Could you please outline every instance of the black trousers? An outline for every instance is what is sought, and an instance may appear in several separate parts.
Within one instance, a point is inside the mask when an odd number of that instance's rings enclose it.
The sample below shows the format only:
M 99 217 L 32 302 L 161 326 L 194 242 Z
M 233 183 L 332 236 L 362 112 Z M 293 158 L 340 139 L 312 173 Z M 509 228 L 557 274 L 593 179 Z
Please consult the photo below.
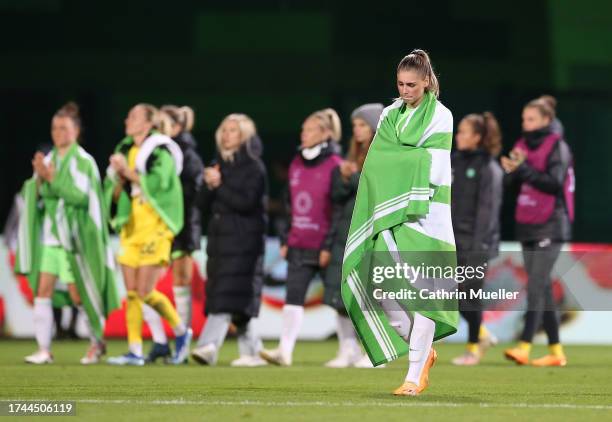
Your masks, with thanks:
M 483 278 L 476 276 L 466 280 L 459 284 L 459 291 L 467 292 L 467 298 L 459 300 L 459 308 L 461 316 L 468 322 L 468 342 L 473 343 L 478 343 L 480 328 L 482 321 L 482 305 L 480 300 L 476 297 L 471 297 L 470 292 L 481 290 L 483 287 L 486 275 L 486 270 Z M 463 251 L 457 250 L 457 264 L 460 266 L 469 266 L 475 268 L 479 266 L 487 267 L 485 265 L 488 260 L 487 253 L 481 252 Z
M 547 335 L 549 344 L 559 343 L 559 322 L 552 290 L 551 272 L 560 253 L 562 243 L 545 239 L 541 241 L 523 242 L 522 247 L 525 269 L 528 275 L 527 294 L 528 309 L 525 315 L 525 324 L 521 337 L 521 341 L 531 342 L 538 327 L 542 324 Z
M 323 270 L 319 266 L 319 250 L 291 248 L 289 247 L 287 257 L 288 265 L 286 286 L 287 286 L 285 303 L 289 305 L 294 305 L 303 306 L 305 302 L 306 294 L 311 281 L 319 272 L 323 278 Z

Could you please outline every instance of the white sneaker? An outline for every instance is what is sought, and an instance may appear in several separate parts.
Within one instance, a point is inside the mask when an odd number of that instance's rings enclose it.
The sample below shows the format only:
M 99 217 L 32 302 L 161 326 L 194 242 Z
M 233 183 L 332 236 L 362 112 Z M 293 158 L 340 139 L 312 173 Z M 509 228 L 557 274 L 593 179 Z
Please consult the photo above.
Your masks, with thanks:
M 192 350 L 191 357 L 197 362 L 202 365 L 215 365 L 217 360 L 217 350 L 215 344 L 209 344 L 202 346 L 198 347 Z
M 101 357 L 106 353 L 106 347 L 104 343 L 100 342 L 96 342 L 91 344 L 87 351 L 85 356 L 80 359 L 80 363 L 84 365 L 88 365 L 95 364 L 99 363 L 101 361 Z
M 342 351 L 338 353 L 337 357 L 325 363 L 325 366 L 329 368 L 345 368 L 353 366 L 362 358 L 360 352 L 348 351 Z
M 260 357 L 269 363 L 280 366 L 292 366 L 292 356 L 284 356 L 279 348 L 269 350 L 267 349 L 262 349 L 259 353 Z
M 378 368 L 382 368 L 386 367 L 386 364 L 384 364 L 374 367 L 366 353 L 354 364 L 354 367 L 359 368 L 371 368 L 369 369 Z
M 269 363 L 267 361 L 258 356 L 245 355 L 231 362 L 231 367 L 254 367 L 265 366 Z
M 41 364 L 48 364 L 53 363 L 53 357 L 51 353 L 43 350 L 40 350 L 30 355 L 25 357 L 25 362 L 27 363 L 40 365 Z

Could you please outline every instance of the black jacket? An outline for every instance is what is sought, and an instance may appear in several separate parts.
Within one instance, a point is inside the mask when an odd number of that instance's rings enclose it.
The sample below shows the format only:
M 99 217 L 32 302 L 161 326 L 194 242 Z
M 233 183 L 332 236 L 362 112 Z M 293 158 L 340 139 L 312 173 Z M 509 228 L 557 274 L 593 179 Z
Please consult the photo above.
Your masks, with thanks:
M 217 162 L 220 168 L 222 184 L 212 191 L 205 186 L 203 190 L 203 203 L 211 213 L 207 231 L 207 255 L 206 314 L 224 312 L 255 317 L 259 311 L 261 291 L 263 280 L 263 259 L 267 221 L 266 209 L 267 197 L 267 174 L 263 163 L 257 153 L 262 150 L 250 147 L 258 141 L 251 140 L 244 144 L 234 156 L 234 161 L 225 161 L 219 158 Z
M 203 183 L 203 164 L 201 159 L 196 150 L 196 142 L 192 135 L 188 132 L 181 132 L 174 140 L 180 147 L 183 153 L 183 168 L 180 178 L 182 184 L 184 208 L 184 225 L 181 231 L 175 238 L 173 249 L 192 251 L 199 248 L 202 231 L 201 224 L 201 214 L 198 200 Z
M 451 209 L 454 234 L 458 252 L 486 252 L 489 258 L 495 257 L 498 253 L 500 236 L 500 212 L 503 194 L 503 171 L 495 159 L 486 151 L 480 149 L 473 151 L 454 151 L 451 157 L 451 162 L 453 175 Z
M 516 239 L 522 242 L 537 241 L 548 239 L 555 241 L 567 241 L 571 239 L 571 225 L 565 203 L 564 194 L 564 184 L 568 169 L 572 161 L 572 155 L 569 147 L 564 140 L 560 139 L 555 145 L 548 158 L 546 172 L 540 172 L 532 167 L 525 161 L 512 173 L 505 175 L 505 183 L 510 184 L 516 183 L 520 184 L 527 182 L 540 191 L 551 194 L 556 196 L 555 208 L 551 217 L 547 222 L 540 224 L 525 224 L 515 223 Z M 550 132 L 550 130 L 543 133 L 540 138 L 527 142 L 527 148 L 536 149 Z
M 328 236 L 327 248 L 331 253 L 331 259 L 324 278 L 325 283 L 324 298 L 324 303 L 338 310 L 346 312 L 341 296 L 341 289 L 342 266 L 344 251 L 349 231 L 359 183 L 360 172 L 356 172 L 346 181 L 342 178 L 339 167 L 332 172 L 332 200 L 334 205 L 332 221 Z

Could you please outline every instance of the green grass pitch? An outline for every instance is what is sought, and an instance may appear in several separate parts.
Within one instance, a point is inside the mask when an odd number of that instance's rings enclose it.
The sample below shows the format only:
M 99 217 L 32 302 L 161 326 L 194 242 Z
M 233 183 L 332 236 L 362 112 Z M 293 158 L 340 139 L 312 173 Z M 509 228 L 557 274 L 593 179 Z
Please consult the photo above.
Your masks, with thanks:
M 321 365 L 335 354 L 336 342 L 298 342 L 293 367 L 231 368 L 228 363 L 237 355 L 236 342 L 228 341 L 224 347 L 217 367 L 203 367 L 193 363 L 177 367 L 160 364 L 144 367 L 113 367 L 103 364 L 83 368 L 78 362 L 87 345 L 83 342 L 58 342 L 54 344 L 55 364 L 43 366 L 32 366 L 22 363 L 24 357 L 35 349 L 34 341 L 0 340 L 0 400 L 71 400 L 76 402 L 78 416 L 52 419 L 81 420 L 142 421 L 163 420 L 177 422 L 189 420 L 294 421 L 310 420 L 325 421 L 439 421 L 519 421 L 612 420 L 612 348 L 600 346 L 566 346 L 569 362 L 566 368 L 518 367 L 502 358 L 503 345 L 491 349 L 479 367 L 453 367 L 449 360 L 463 350 L 462 345 L 438 344 L 439 359 L 432 371 L 430 388 L 420 397 L 393 397 L 390 392 L 404 380 L 406 361 L 405 357 L 382 369 L 327 369 Z M 125 352 L 125 342 L 114 341 L 109 343 L 109 353 L 113 355 Z M 532 356 L 539 356 L 547 351 L 544 346 L 535 346 Z

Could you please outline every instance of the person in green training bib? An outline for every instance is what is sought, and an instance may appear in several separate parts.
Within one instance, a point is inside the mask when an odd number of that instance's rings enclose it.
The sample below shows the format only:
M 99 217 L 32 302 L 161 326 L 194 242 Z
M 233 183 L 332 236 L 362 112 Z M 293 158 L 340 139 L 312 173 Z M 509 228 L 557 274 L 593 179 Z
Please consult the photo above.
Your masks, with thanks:
M 108 241 L 107 218 L 103 208 L 102 189 L 98 168 L 94 160 L 77 142 L 82 127 L 77 104 L 69 102 L 53 115 L 51 131 L 54 147 L 47 157 L 38 151 L 32 161 L 34 176 L 24 184 L 22 192 L 24 199 L 24 208 L 19 225 L 18 244 L 15 273 L 26 274 L 34 294 L 34 331 L 39 350 L 25 358 L 26 363 L 37 364 L 52 363 L 51 343 L 54 320 L 52 306 L 61 306 L 72 303 L 80 308 L 87 317 L 90 330 L 91 346 L 81 361 L 82 365 L 97 363 L 105 352 L 103 337 L 104 321 L 108 314 L 120 306 L 114 275 L 114 263 Z M 67 289 L 55 289 L 58 280 L 66 285 Z
M 451 164 L 450 153 L 452 142 L 453 119 L 450 111 L 438 101 L 439 85 L 428 56 L 423 50 L 414 50 L 400 61 L 397 70 L 397 86 L 400 98 L 384 109 L 362 170 L 343 260 L 341 292 L 344 303 L 366 352 L 375 366 L 389 362 L 405 354 L 409 356 L 409 368 L 403 384 L 394 391 L 395 395 L 417 396 L 428 387 L 430 370 L 437 358 L 432 342 L 457 332 L 458 316 L 454 271 L 456 263 L 455 246 L 450 207 Z M 433 274 L 422 272 L 411 278 L 404 272 L 393 274 L 397 268 L 419 271 L 433 269 Z M 437 269 L 444 270 L 444 275 L 437 275 Z M 382 281 L 379 269 L 385 270 Z

